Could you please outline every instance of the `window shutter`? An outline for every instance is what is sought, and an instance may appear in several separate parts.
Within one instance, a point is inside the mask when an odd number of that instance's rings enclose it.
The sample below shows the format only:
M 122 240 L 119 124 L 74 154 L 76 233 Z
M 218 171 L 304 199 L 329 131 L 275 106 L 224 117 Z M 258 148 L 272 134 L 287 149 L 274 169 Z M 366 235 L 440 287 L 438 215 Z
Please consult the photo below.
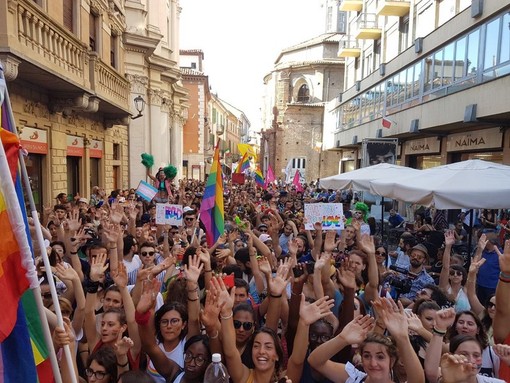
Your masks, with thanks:
M 63 0 L 63 23 L 65 28 L 71 32 L 73 32 L 73 0 Z

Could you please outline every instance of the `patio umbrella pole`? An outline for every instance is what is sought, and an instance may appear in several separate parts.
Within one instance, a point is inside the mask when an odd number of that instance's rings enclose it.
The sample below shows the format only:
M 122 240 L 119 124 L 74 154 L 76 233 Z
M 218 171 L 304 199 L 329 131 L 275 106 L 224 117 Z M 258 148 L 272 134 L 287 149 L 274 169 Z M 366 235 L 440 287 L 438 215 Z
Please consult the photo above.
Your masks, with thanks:
M 467 268 L 469 271 L 469 267 L 471 262 L 471 258 L 472 254 L 471 255 L 472 247 L 472 243 L 473 225 L 473 217 L 474 209 L 471 209 L 469 213 L 470 215 L 470 229 L 468 235 L 468 251 Z
M 381 205 L 381 237 L 384 242 L 384 196 L 382 196 Z

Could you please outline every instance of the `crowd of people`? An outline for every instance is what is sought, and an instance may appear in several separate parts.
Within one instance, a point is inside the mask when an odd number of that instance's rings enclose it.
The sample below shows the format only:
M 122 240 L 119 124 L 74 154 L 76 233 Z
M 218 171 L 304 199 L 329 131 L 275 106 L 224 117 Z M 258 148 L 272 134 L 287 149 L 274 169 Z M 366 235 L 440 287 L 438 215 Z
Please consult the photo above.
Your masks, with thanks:
M 307 382 L 388 383 L 392 382 L 437 383 L 510 382 L 510 243 L 489 227 L 498 218 L 484 216 L 478 226 L 463 227 L 462 220 L 444 228 L 433 227 L 431 218 L 421 222 L 419 216 L 410 227 L 396 211 L 390 211 L 389 226 L 398 236 L 398 247 L 388 248 L 388 235 L 377 230 L 367 205 L 346 192 L 321 189 L 319 185 L 305 185 L 303 193 L 290 186 L 275 182 L 265 191 L 249 180 L 243 185 L 224 184 L 224 232 L 213 245 L 206 242 L 206 228 L 200 221 L 200 209 L 205 183 L 194 180 L 182 180 L 174 185 L 158 175 L 150 178 L 159 185 L 156 197 L 149 203 L 143 201 L 133 189 L 107 194 L 96 186 L 90 198 L 77 198 L 71 201 L 59 194 L 55 205 L 44 209 L 40 217 L 65 327 L 57 326 L 54 304 L 40 254 L 36 254 L 37 269 L 41 279 L 41 291 L 64 383 L 73 375 L 81 382 L 154 382 L 158 383 L 201 382 L 214 353 L 220 353 L 233 383 Z M 346 222 L 343 230 L 324 230 L 320 222 L 313 222 L 313 230 L 305 230 L 304 205 L 317 202 L 342 203 Z M 182 227 L 156 224 L 156 202 L 183 205 Z M 472 255 L 456 252 L 456 244 L 467 238 L 466 229 L 471 230 L 476 242 Z M 68 344 L 73 357 L 71 366 L 60 350 Z M 436 232 L 435 241 L 429 240 L 426 232 Z

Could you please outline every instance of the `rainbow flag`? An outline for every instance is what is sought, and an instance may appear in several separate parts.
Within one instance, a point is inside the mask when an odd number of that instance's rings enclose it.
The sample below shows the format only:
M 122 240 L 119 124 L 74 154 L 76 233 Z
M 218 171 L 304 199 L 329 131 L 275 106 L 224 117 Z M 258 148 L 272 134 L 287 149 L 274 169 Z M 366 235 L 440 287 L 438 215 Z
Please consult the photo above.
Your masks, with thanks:
M 265 181 L 262 172 L 258 166 L 255 171 L 255 181 L 258 186 L 262 188 L 266 187 L 265 186 Z
M 19 303 L 22 295 L 33 296 L 32 290 L 27 289 L 36 287 L 38 283 L 30 244 L 27 218 L 25 212 L 24 200 L 18 168 L 18 155 L 20 144 L 10 117 L 11 112 L 5 87 L 5 82 L 0 78 L 1 99 L 4 100 L 0 113 L 1 119 L 0 135 L 2 143 L 0 147 L 0 234 L 0 289 L 2 296 L 3 314 L 0 318 L 0 382 L 37 382 L 44 383 L 53 381 L 53 374 L 51 369 L 38 377 L 32 346 L 36 341 L 44 345 L 44 339 L 42 335 L 33 334 L 29 331 L 30 323 L 34 321 L 40 327 L 40 319 L 36 309 Z M 44 352 L 45 347 L 40 347 L 41 370 L 49 352 Z
M 224 231 L 224 211 L 223 188 L 222 170 L 219 155 L 219 140 L 215 150 L 212 164 L 205 188 L 200 211 L 200 218 L 206 230 L 206 235 L 208 246 L 212 247 L 219 237 Z
M 248 153 L 245 153 L 239 162 L 237 167 L 235 173 L 242 173 L 246 170 L 250 168 L 251 165 Z

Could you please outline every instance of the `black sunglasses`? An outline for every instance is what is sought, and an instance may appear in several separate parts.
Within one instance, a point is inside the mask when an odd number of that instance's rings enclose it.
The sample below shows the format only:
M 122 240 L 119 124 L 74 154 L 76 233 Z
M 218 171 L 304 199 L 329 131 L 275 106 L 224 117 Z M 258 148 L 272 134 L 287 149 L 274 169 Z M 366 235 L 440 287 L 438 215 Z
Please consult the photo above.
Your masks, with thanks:
M 196 219 L 194 218 L 188 218 L 190 217 L 184 219 L 187 221 L 192 221 Z
M 153 251 L 149 251 L 151 252 L 141 252 L 141 255 L 144 256 L 148 256 L 148 255 L 152 256 L 156 253 Z
M 235 329 L 239 329 L 242 326 L 245 331 L 250 331 L 253 327 L 253 323 L 251 322 L 243 322 L 236 320 L 233 321 L 234 327 Z
M 462 271 L 456 270 L 450 270 L 449 275 L 452 276 L 461 276 L 463 275 Z
M 496 304 L 492 302 L 488 302 L 487 304 L 487 308 L 492 308 L 496 306 Z
M 386 256 L 386 253 L 385 252 L 375 251 L 376 256 L 377 255 Z

